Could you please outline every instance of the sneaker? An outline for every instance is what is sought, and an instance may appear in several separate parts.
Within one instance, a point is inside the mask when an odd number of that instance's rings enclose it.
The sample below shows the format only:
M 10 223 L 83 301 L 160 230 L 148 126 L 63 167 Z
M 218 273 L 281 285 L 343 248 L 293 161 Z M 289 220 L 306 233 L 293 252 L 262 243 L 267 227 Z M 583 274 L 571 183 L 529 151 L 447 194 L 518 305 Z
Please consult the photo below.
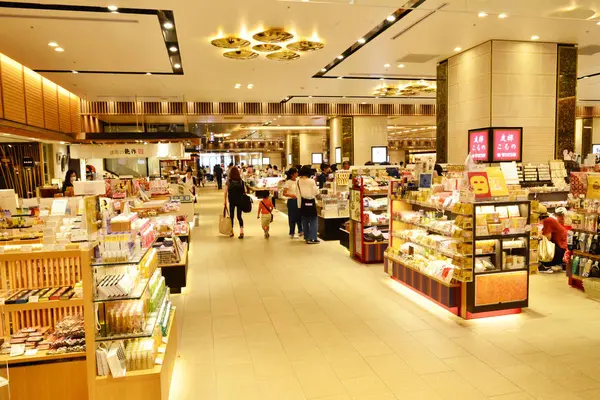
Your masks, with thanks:
M 243 233 L 239 235 L 239 239 L 243 239 L 244 238 L 244 234 Z
M 554 272 L 554 270 L 550 268 L 546 270 L 543 270 L 539 271 L 540 273 L 549 274 L 553 274 Z
M 318 244 L 321 243 L 317 240 L 307 240 L 306 243 L 309 244 Z
M 303 237 L 304 235 L 304 233 L 303 232 L 299 232 L 298 235 L 299 237 Z

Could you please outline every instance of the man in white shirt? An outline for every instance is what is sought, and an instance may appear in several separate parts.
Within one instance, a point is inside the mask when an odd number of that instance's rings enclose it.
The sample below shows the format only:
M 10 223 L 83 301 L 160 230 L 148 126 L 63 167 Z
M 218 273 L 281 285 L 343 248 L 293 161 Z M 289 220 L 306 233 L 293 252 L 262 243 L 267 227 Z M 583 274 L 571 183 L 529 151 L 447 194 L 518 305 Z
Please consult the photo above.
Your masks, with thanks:
M 298 236 L 303 236 L 303 232 L 297 197 L 297 186 L 298 170 L 292 167 L 287 173 L 288 177 L 283 188 L 283 195 L 288 198 L 287 202 L 289 227 L 289 234 L 292 239 L 295 237 L 295 228 L 298 227 Z

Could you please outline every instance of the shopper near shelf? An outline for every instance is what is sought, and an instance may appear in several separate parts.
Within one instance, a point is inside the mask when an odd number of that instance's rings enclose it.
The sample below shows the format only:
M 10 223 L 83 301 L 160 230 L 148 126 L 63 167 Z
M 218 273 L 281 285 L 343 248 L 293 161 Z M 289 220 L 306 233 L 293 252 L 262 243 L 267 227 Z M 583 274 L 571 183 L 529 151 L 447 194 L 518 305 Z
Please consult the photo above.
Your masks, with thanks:
M 260 219 L 262 230 L 263 228 L 264 236 L 267 240 L 270 236 L 269 229 L 270 231 L 270 225 L 273 220 L 273 214 L 274 206 L 269 196 L 270 194 L 268 190 L 263 191 L 257 191 L 257 197 L 261 198 L 258 208 L 257 219 Z
M 331 173 L 335 173 L 337 170 L 338 169 L 337 164 L 336 165 L 335 163 L 331 165 Z
M 183 177 L 182 181 L 185 187 L 187 187 L 190 191 L 194 197 L 194 203 L 196 203 L 196 188 L 198 184 L 197 178 L 192 175 L 193 171 L 191 167 L 188 167 L 186 171 L 186 175 Z
M 350 170 L 351 165 L 349 161 L 344 161 L 342 165 L 342 169 L 348 171 L 346 170 Z
M 234 226 L 234 216 L 236 216 L 240 226 L 240 233 L 239 238 L 244 239 L 244 222 L 242 216 L 242 211 L 241 207 L 243 195 L 246 193 L 246 187 L 245 183 L 241 178 L 239 170 L 236 166 L 231 168 L 226 184 L 224 195 L 224 204 L 226 208 L 229 203 L 229 213 L 231 217 L 232 227 Z M 230 237 L 234 236 L 233 232 Z
M 319 243 L 317 236 L 317 220 L 316 197 L 318 193 L 318 189 L 315 181 L 311 179 L 312 173 L 312 168 L 308 165 L 304 165 L 299 172 L 300 177 L 297 182 L 298 196 L 297 203 L 300 210 L 305 240 L 306 244 L 315 244 Z
M 298 236 L 303 236 L 302 222 L 301 221 L 300 210 L 298 206 L 297 189 L 298 169 L 292 166 L 287 173 L 287 179 L 284 186 L 283 191 L 284 196 L 288 198 L 287 202 L 289 229 L 289 235 L 292 240 L 295 236 L 295 228 L 298 227 Z
M 197 171 L 197 178 L 198 186 L 200 186 L 204 187 L 205 185 L 206 178 L 205 176 L 204 169 L 200 166 Z
M 563 258 L 568 248 L 567 243 L 567 230 L 561 225 L 557 219 L 550 217 L 545 206 L 539 204 L 538 208 L 539 218 L 543 225 L 542 234 L 553 243 L 555 244 L 555 249 L 554 258 L 549 262 L 540 262 L 539 270 L 542 272 L 552 273 L 552 266 L 561 266 L 564 271 L 565 267 L 563 263 Z
M 221 190 L 222 188 L 223 174 L 223 170 L 221 166 L 222 165 L 216 164 L 213 169 L 214 177 L 215 178 L 217 182 L 218 190 Z
M 436 163 L 434 166 L 434 177 L 439 177 L 443 176 L 443 170 L 442 166 Z
M 69 170 L 66 172 L 65 179 L 62 184 L 61 193 L 64 195 L 69 195 L 70 193 L 71 197 L 74 193 L 74 187 L 73 183 L 77 180 L 77 175 L 75 171 L 73 170 Z
M 328 163 L 321 163 L 320 167 L 321 171 L 317 178 L 318 186 L 319 184 L 319 189 L 323 189 L 328 178 L 331 169 Z

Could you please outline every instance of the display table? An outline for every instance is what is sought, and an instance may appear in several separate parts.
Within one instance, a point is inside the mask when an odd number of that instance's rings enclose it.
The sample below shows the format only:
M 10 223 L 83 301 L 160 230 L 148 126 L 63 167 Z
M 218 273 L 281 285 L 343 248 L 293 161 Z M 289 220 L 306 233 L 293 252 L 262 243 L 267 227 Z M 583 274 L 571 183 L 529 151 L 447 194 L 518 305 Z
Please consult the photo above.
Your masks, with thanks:
M 340 228 L 348 219 L 348 217 L 324 217 L 320 215 L 318 217 L 318 237 L 323 240 L 328 241 L 340 240 L 341 236 Z

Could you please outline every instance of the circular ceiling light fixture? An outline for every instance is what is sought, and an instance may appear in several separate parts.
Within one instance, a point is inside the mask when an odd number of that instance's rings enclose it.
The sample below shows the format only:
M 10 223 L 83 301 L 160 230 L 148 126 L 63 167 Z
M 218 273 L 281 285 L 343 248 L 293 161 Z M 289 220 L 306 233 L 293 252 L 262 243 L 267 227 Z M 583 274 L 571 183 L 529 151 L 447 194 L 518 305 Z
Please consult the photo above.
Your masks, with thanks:
M 389 64 L 384 64 L 384 68 L 388 68 L 392 65 Z
M 214 47 L 229 49 L 236 49 L 246 47 L 250 45 L 250 41 L 242 38 L 234 37 L 226 37 L 212 40 L 211 43 Z
M 165 22 L 163 25 L 164 28 L 169 30 L 172 29 L 173 29 L 174 25 L 170 22 Z
M 482 11 L 478 13 L 478 17 L 483 18 L 487 17 L 488 15 L 489 14 L 484 11 Z
M 399 63 L 398 68 L 403 68 L 406 66 L 404 64 L 400 64 Z
M 540 39 L 541 38 L 537 35 L 532 35 L 530 39 L 533 41 L 536 41 Z
M 366 42 L 367 41 L 363 38 L 359 38 L 357 42 L 360 44 L 365 44 Z
M 460 47 L 455 47 L 454 50 L 455 52 L 459 52 L 463 49 Z
M 248 50 L 237 50 L 235 51 L 231 51 L 223 53 L 223 56 L 231 59 L 242 60 L 248 60 L 257 58 L 259 55 L 258 53 Z
M 266 56 L 268 59 L 278 61 L 292 61 L 300 58 L 300 55 L 292 51 L 278 51 L 280 52 L 271 53 Z
M 320 42 L 314 41 L 303 40 L 297 42 L 291 43 L 287 45 L 287 49 L 292 51 L 307 52 L 315 51 L 324 48 L 324 44 Z
M 288 32 L 287 32 L 280 28 L 273 28 L 257 33 L 253 35 L 253 39 L 254 39 L 260 42 L 267 43 L 279 43 L 288 41 L 293 39 L 294 35 Z
M 253 51 L 264 52 L 272 52 L 281 50 L 282 48 L 281 46 L 274 44 L 268 44 L 264 43 L 266 44 L 259 44 L 252 47 Z

